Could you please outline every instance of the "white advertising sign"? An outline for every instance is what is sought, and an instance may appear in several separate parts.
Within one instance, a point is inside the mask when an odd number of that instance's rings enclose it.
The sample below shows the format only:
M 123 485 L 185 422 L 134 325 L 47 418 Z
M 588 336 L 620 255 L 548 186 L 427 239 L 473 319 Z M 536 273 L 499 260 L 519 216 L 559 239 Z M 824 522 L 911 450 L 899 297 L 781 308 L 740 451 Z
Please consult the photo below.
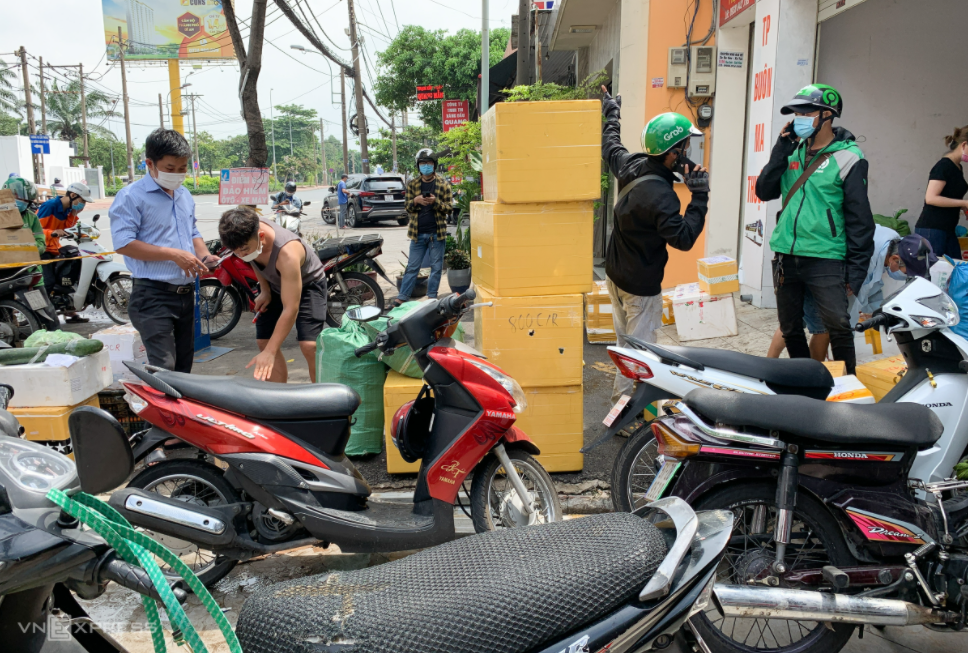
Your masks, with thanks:
M 234 168 L 221 170 L 219 193 L 219 204 L 240 205 L 259 205 L 268 203 L 269 183 L 269 170 L 265 168 Z
M 746 159 L 746 177 L 744 181 L 743 232 L 740 261 L 739 277 L 742 284 L 757 289 L 762 287 L 764 256 L 764 248 L 768 248 L 768 205 L 756 198 L 755 185 L 760 172 L 769 160 L 772 145 L 774 94 L 774 75 L 776 60 L 779 10 L 780 0 L 760 0 L 756 5 L 754 44 L 751 60 L 753 76 L 751 91 Z

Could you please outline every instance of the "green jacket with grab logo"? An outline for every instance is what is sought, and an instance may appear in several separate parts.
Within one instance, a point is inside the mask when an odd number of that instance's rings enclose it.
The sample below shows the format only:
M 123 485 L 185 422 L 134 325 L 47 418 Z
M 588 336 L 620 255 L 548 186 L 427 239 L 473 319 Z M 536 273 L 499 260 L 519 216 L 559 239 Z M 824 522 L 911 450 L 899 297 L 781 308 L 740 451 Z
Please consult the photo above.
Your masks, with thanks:
M 777 223 L 770 240 L 770 246 L 774 253 L 846 261 L 846 280 L 853 289 L 859 289 L 866 277 L 873 250 L 874 223 L 867 192 L 868 163 L 850 131 L 837 127 L 834 141 L 815 155 L 832 154 L 790 198 L 784 210 L 777 217 Z M 805 142 L 795 143 L 788 138 L 780 137 L 773 149 L 769 163 L 763 169 L 756 184 L 756 196 L 763 201 L 785 198 L 807 166 Z

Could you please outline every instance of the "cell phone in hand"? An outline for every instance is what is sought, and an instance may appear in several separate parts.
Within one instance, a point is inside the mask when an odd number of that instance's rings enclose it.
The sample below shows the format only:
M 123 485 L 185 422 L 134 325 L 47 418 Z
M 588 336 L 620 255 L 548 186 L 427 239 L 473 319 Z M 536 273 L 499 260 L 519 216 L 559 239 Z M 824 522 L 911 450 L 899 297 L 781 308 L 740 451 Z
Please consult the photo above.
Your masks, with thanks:
M 426 198 L 430 198 L 431 197 L 431 193 L 427 192 L 422 193 L 422 197 Z

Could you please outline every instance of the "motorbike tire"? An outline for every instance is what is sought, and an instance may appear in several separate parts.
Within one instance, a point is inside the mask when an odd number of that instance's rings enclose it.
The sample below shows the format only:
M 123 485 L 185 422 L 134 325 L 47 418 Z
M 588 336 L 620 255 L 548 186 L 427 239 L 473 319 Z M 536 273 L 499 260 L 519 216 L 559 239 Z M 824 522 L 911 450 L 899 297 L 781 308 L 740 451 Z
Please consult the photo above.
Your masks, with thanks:
M 518 524 L 509 518 L 508 505 L 519 494 L 510 487 L 510 481 L 505 478 L 504 483 L 508 489 L 502 497 L 499 490 L 494 489 L 492 482 L 503 465 L 494 453 L 490 453 L 475 467 L 471 489 L 471 516 L 476 533 L 482 533 L 508 527 L 520 527 L 534 523 L 546 523 L 560 521 L 563 517 L 563 512 L 554 482 L 548 473 L 534 457 L 520 449 L 508 449 L 507 454 L 529 492 L 538 492 L 543 504 L 538 510 L 544 514 L 530 520 L 528 524 Z M 492 513 L 493 508 L 497 508 L 497 513 L 500 523 L 496 522 Z M 492 497 L 496 499 L 496 503 L 491 502 Z
M 212 340 L 218 339 L 226 335 L 233 330 L 240 320 L 243 310 L 242 300 L 236 288 L 223 286 L 218 279 L 203 279 L 200 283 L 199 292 L 205 300 L 213 303 L 221 290 L 221 306 L 215 314 L 209 316 L 209 335 Z
M 657 442 L 651 428 L 651 421 L 642 424 L 627 438 L 614 461 L 611 474 L 611 496 L 614 512 L 630 512 L 644 504 L 644 496 L 657 472 L 654 462 L 658 455 Z M 651 463 L 651 478 L 646 476 Z
M 347 213 L 345 221 L 345 228 L 358 228 L 363 226 L 357 215 L 357 210 L 354 204 L 350 203 L 347 207 Z
M 105 287 L 101 289 L 100 306 L 108 317 L 117 324 L 127 324 L 131 321 L 128 312 L 128 304 L 132 290 L 132 280 L 129 275 L 117 274 L 109 280 Z M 120 297 L 120 301 L 114 301 L 111 297 Z M 126 293 L 128 300 L 122 299 Z
M 222 470 L 206 462 L 188 459 L 175 459 L 162 462 L 144 469 L 126 487 L 142 489 L 155 487 L 164 480 L 178 480 L 204 483 L 221 495 L 219 499 L 225 503 L 236 503 L 241 500 L 235 490 L 225 479 Z M 201 567 L 193 570 L 205 587 L 210 587 L 223 578 L 238 564 L 238 560 L 215 554 L 209 550 L 196 547 L 196 552 L 205 551 L 213 556 L 212 560 Z M 175 551 L 189 567 L 193 566 L 188 555 Z M 146 528 L 145 533 L 156 539 Z M 158 540 L 164 544 L 164 539 Z
M 855 627 L 847 624 L 832 624 L 833 631 L 822 623 L 813 622 L 815 627 L 800 626 L 801 622 L 794 621 L 798 635 L 807 630 L 807 636 L 794 642 L 788 621 L 725 618 L 711 605 L 707 610 L 692 617 L 690 621 L 713 653 L 836 653 L 846 645 Z M 821 503 L 801 489 L 798 493 L 787 559 L 794 570 L 799 564 L 806 568 L 814 568 L 829 564 L 839 567 L 857 565 L 834 518 Z M 720 565 L 716 581 L 732 584 L 746 584 L 732 577 L 738 565 L 754 561 L 749 556 L 759 553 L 745 546 L 754 539 L 745 533 L 747 508 L 765 504 L 767 511 L 765 536 L 772 545 L 773 530 L 768 511 L 776 504 L 776 485 L 771 483 L 738 483 L 712 491 L 695 502 L 695 510 L 727 509 L 738 515 L 725 557 Z M 808 533 L 824 547 L 826 556 L 814 549 L 807 549 L 795 558 L 793 552 L 799 531 L 795 530 L 798 524 L 808 529 Z M 728 637 L 710 621 L 709 614 L 725 627 L 729 619 L 734 620 Z M 748 622 L 749 628 L 745 642 L 738 642 L 732 638 L 738 629 L 742 633 L 746 625 L 738 622 Z M 759 549 L 772 554 L 769 544 Z M 752 637 L 759 637 L 751 646 L 748 639 Z M 781 639 L 790 639 L 789 645 L 782 645 Z M 808 559 L 819 554 L 824 560 Z M 764 564 L 769 560 L 768 556 L 759 562 Z
M 361 305 L 376 306 L 382 310 L 386 307 L 383 293 L 378 283 L 366 274 L 355 272 L 343 272 L 342 276 L 350 291 L 350 295 L 344 294 L 335 280 L 330 280 L 326 323 L 332 327 L 340 327 L 343 315 L 348 306 Z M 334 304 L 340 305 L 334 308 Z M 362 300 L 358 299 L 362 296 Z
M 23 341 L 32 333 L 41 328 L 40 322 L 33 310 L 16 300 L 10 299 L 0 300 L 0 340 L 13 347 L 22 346 Z

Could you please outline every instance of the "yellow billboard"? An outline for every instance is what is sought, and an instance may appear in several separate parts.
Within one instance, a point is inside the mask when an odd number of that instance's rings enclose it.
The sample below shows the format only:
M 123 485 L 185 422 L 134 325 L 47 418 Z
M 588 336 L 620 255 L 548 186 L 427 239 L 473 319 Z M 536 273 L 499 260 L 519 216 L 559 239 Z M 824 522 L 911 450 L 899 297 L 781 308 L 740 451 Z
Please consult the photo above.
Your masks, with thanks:
M 222 5 L 224 0 L 102 0 L 105 36 L 108 59 L 118 58 L 117 34 L 120 27 L 127 46 L 124 57 L 129 60 L 190 59 L 234 59 L 235 55 Z

